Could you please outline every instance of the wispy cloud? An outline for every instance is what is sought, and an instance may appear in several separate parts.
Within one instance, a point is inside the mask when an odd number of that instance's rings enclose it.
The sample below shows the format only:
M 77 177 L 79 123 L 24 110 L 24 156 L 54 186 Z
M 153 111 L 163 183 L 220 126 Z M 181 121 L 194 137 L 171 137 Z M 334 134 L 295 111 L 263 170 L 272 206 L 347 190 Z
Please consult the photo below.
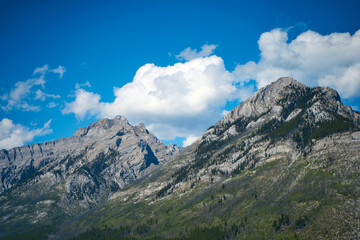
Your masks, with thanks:
M 75 88 L 78 89 L 85 87 L 89 87 L 90 89 L 91 85 L 89 81 L 86 81 L 86 82 L 82 84 L 78 83 L 75 84 Z
M 54 69 L 51 70 L 51 72 L 58 74 L 59 74 L 59 77 L 62 78 L 64 73 L 66 72 L 65 68 L 63 66 L 59 65 L 58 68 Z
M 48 108 L 56 108 L 54 107 L 58 106 L 58 104 L 54 102 L 49 102 L 47 105 Z
M 184 50 L 177 55 L 175 57 L 181 60 L 185 60 L 189 61 L 198 58 L 203 57 L 207 57 L 213 54 L 214 51 L 217 47 L 217 45 L 211 44 L 212 45 L 204 44 L 202 47 L 201 51 L 198 52 L 197 49 L 192 49 L 189 47 Z
M 59 65 L 58 67 L 53 69 L 49 69 L 49 67 L 46 63 L 44 66 L 36 68 L 33 73 L 36 74 L 41 73 L 39 74 L 44 75 L 50 72 L 52 73 L 59 74 L 59 77 L 62 78 L 64 73 L 67 71 L 65 70 L 64 66 Z
M 34 75 L 38 73 L 39 73 L 43 75 L 49 71 L 49 68 L 47 64 L 41 67 L 36 68 L 33 73 Z
M 35 92 L 35 96 L 34 99 L 38 99 L 42 101 L 45 101 L 47 97 L 48 98 L 60 98 L 60 95 L 48 94 L 44 93 L 41 89 L 39 89 Z
M 9 149 L 15 147 L 22 146 L 26 143 L 31 141 L 37 136 L 43 136 L 52 133 L 53 130 L 50 127 L 51 120 L 47 121 L 42 128 L 38 128 L 30 130 L 29 128 L 20 124 L 14 124 L 12 120 L 7 118 L 3 118 L 0 122 L 0 149 Z
M 19 81 L 15 83 L 13 88 L 9 92 L 2 95 L 0 99 L 6 103 L 1 105 L 1 108 L 6 111 L 10 111 L 16 109 L 23 111 L 40 111 L 41 107 L 29 103 L 29 101 L 34 100 L 39 100 L 43 101 L 47 98 L 60 98 L 60 96 L 55 94 L 48 94 L 43 91 L 46 82 L 45 78 L 46 74 L 50 72 L 57 73 L 61 78 L 65 70 L 61 65 L 55 69 L 49 69 L 48 64 L 43 66 L 35 69 L 33 73 L 36 75 L 41 75 L 38 77 L 29 79 L 25 81 Z
M 11 110 L 14 108 L 25 111 L 39 111 L 41 107 L 31 105 L 27 103 L 26 98 L 30 95 L 31 91 L 31 89 L 35 86 L 40 86 L 43 88 L 45 83 L 44 76 L 43 74 L 41 77 L 37 78 L 29 79 L 26 81 L 22 81 L 16 82 L 14 87 L 10 92 L 9 94 L 5 94 L 2 100 L 7 102 L 7 104 L 0 107 L 4 110 Z

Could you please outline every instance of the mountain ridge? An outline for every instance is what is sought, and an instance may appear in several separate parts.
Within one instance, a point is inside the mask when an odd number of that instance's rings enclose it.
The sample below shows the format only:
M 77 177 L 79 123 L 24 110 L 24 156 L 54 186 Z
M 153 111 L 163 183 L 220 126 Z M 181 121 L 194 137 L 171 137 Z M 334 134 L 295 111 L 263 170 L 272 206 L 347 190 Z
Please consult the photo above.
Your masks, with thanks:
M 234 121 L 240 117 L 255 117 L 260 115 L 264 113 L 270 109 L 274 105 L 279 104 L 279 100 L 283 100 L 282 98 L 284 89 L 288 91 L 295 90 L 294 93 L 300 94 L 295 97 L 305 96 L 311 88 L 307 87 L 303 84 L 297 81 L 290 77 L 283 77 L 272 83 L 260 89 L 253 95 L 231 111 L 219 122 L 230 122 Z M 331 110 L 337 112 L 345 117 L 352 117 L 356 123 L 360 124 L 360 114 L 352 111 L 351 107 L 342 104 L 341 99 L 337 91 L 331 88 L 316 87 L 312 89 L 315 90 L 319 89 L 319 95 L 324 95 L 324 100 L 327 100 L 331 106 L 326 106 Z
M 45 197 L 55 198 L 59 209 L 69 216 L 76 214 L 75 209 L 86 209 L 95 205 L 113 192 L 124 187 L 136 180 L 142 178 L 163 164 L 180 149 L 175 145 L 166 146 L 151 133 L 146 128 L 143 123 L 132 127 L 123 116 L 118 116 L 113 119 L 102 119 L 84 128 L 79 128 L 73 136 L 38 144 L 28 145 L 0 151 L 1 183 L 0 189 L 1 197 L 11 201 L 17 197 L 28 203 L 26 206 L 30 207 L 32 202 L 40 196 Z
M 86 165 L 74 177 L 79 178 L 80 186 L 76 184 L 64 185 L 77 195 L 59 203 L 74 205 L 64 211 L 70 221 L 59 225 L 50 231 L 44 230 L 38 234 L 48 239 L 67 239 L 77 236 L 77 239 L 115 239 L 120 237 L 126 239 L 251 239 L 268 238 L 307 239 L 316 237 L 329 238 L 356 238 L 356 230 L 360 227 L 359 214 L 348 212 L 354 209 L 360 209 L 359 203 L 353 200 L 360 198 L 360 176 L 360 157 L 357 151 L 360 147 L 359 114 L 341 103 L 341 98 L 334 89 L 320 87 L 310 88 L 287 76 L 263 88 L 234 109 L 208 130 L 193 144 L 162 163 L 147 140 L 151 135 L 146 134 L 144 125 L 135 126 L 132 133 L 145 135 L 144 140 L 135 142 L 136 152 L 143 153 L 142 161 L 135 161 L 138 169 L 144 168 L 151 170 L 137 180 L 118 189 L 108 181 L 113 190 L 107 191 L 102 201 L 92 201 L 94 189 L 107 189 L 106 184 L 96 185 L 96 181 L 103 182 L 102 178 L 113 180 L 115 176 L 101 165 L 121 153 L 109 147 L 94 164 Z M 0 201 L 6 202 L 6 209 L 0 212 L 0 229 L 21 222 L 30 232 L 41 226 L 55 227 L 46 221 L 56 222 L 49 213 L 56 210 L 52 207 L 34 204 L 28 204 L 46 216 L 35 218 L 39 214 L 26 210 L 26 203 L 19 210 L 10 198 L 0 195 Z M 85 128 L 80 128 L 74 136 L 91 137 L 97 131 L 108 131 L 115 120 L 101 120 Z M 105 169 L 101 178 L 93 178 L 94 182 L 90 187 L 82 181 L 95 173 L 96 169 Z M 124 147 L 124 131 L 113 131 L 112 146 L 116 146 L 117 139 L 121 137 L 120 147 Z M 83 191 L 91 204 L 85 208 L 75 204 L 84 203 Z M 77 156 L 75 162 L 81 163 L 86 158 Z M 131 141 L 126 146 L 127 151 L 135 146 Z M 159 160 L 159 167 L 151 169 L 156 163 L 154 156 Z M 24 220 L 17 220 L 16 216 L 25 216 Z M 17 233 L 15 228 L 6 234 Z M 43 199 L 52 199 L 50 195 L 45 195 Z M 345 218 L 347 226 L 340 224 Z M 36 219 L 38 225 L 30 223 Z

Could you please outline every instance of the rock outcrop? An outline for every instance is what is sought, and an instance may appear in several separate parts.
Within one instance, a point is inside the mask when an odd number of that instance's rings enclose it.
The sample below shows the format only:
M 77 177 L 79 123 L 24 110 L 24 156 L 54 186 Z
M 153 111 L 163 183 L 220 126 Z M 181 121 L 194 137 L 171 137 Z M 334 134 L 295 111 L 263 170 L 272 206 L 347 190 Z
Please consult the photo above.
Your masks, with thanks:
M 123 116 L 117 116 L 113 119 L 102 119 L 84 128 L 77 129 L 73 136 L 52 141 L 0 151 L 0 159 L 1 179 L 0 192 L 16 191 L 23 192 L 30 190 L 36 192 L 39 196 L 54 188 L 63 191 L 61 203 L 64 207 L 80 204 L 84 206 L 95 204 L 103 197 L 128 185 L 136 180 L 145 176 L 163 164 L 180 150 L 176 145 L 166 146 L 145 128 L 144 123 L 132 127 Z
M 360 114 L 352 111 L 351 107 L 342 104 L 340 97 L 336 90 L 329 88 L 318 87 L 314 88 L 310 88 L 290 77 L 283 77 L 256 92 L 255 94 L 228 113 L 217 125 L 232 123 L 240 118 L 256 118 L 265 114 L 269 113 L 278 117 L 279 118 L 287 116 L 294 110 L 306 107 L 310 109 L 306 110 L 315 114 L 324 114 L 324 111 L 331 111 L 349 119 L 356 124 L 360 124 Z
M 359 146 L 360 140 L 357 136 L 360 129 L 360 114 L 342 103 L 339 95 L 334 89 L 320 87 L 310 88 L 290 77 L 283 77 L 256 92 L 255 94 L 228 113 L 225 117 L 207 130 L 189 149 L 178 155 L 176 167 L 168 166 L 174 168 L 181 168 L 181 171 L 175 172 L 172 180 L 167 182 L 173 187 L 163 184 L 167 188 L 165 192 L 171 192 L 176 188 L 186 188 L 188 180 L 199 179 L 206 181 L 215 178 L 216 173 L 221 175 L 234 174 L 278 159 L 285 158 L 294 161 L 300 157 L 313 154 L 318 154 L 320 144 L 324 144 L 329 147 L 334 138 L 341 138 L 345 142 L 354 142 L 354 146 Z M 354 155 L 353 146 L 349 151 Z

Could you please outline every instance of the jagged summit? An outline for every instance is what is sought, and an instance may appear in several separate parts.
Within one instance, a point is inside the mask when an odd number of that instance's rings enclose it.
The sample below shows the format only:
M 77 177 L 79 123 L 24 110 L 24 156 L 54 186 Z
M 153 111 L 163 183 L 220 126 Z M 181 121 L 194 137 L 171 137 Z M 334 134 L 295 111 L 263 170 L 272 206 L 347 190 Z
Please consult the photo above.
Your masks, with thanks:
M 241 117 L 255 117 L 260 115 L 270 110 L 269 109 L 274 107 L 279 100 L 290 94 L 294 92 L 302 94 L 306 92 L 307 87 L 303 84 L 297 81 L 290 77 L 283 77 L 272 83 L 260 89 L 254 94 L 226 115 L 222 122 L 232 122 Z
M 227 141 L 235 141 L 239 138 L 250 133 L 260 138 L 264 137 L 269 138 L 276 142 L 282 139 L 287 142 L 287 149 L 291 144 L 295 149 L 290 148 L 286 151 L 292 152 L 292 158 L 296 158 L 305 152 L 311 151 L 311 144 L 317 140 L 336 133 L 350 131 L 358 131 L 360 128 L 360 114 L 354 111 L 350 107 L 343 104 L 339 95 L 335 89 L 320 87 L 311 88 L 289 77 L 281 78 L 265 87 L 258 90 L 255 94 L 228 113 L 225 117 L 204 133 L 198 142 L 206 146 L 226 144 Z
M 129 124 L 128 120 L 124 117 L 119 115 L 112 119 L 104 118 L 84 128 L 80 128 L 74 133 L 72 137 L 63 138 L 47 142 L 19 147 L 8 150 L 0 150 L 0 166 L 2 169 L 2 176 L 0 186 L 0 193 L 9 190 L 20 183 L 25 181 L 24 177 L 29 171 L 33 174 L 41 176 L 45 174 L 53 179 L 49 181 L 56 185 L 59 178 L 64 178 L 72 184 L 79 184 L 78 180 L 74 179 L 81 175 L 80 169 L 87 169 L 91 172 L 95 170 L 96 174 L 88 175 L 81 180 L 90 183 L 99 183 L 105 184 L 110 182 L 114 187 L 119 188 L 126 186 L 135 180 L 146 175 L 170 159 L 175 153 L 179 152 L 178 146 L 166 146 L 151 133 L 146 128 L 144 124 L 139 124 L 135 126 Z M 66 189 L 67 194 L 71 193 L 72 189 Z M 93 199 L 95 202 L 98 196 L 94 196 Z M 81 194 L 87 194 L 83 191 Z
M 345 149 L 344 156 L 348 153 L 353 156 L 360 142 L 360 115 L 348 106 L 342 104 L 339 94 L 333 89 L 320 87 L 310 88 L 290 77 L 283 77 L 259 90 L 255 94 L 235 108 L 216 124 L 212 126 L 194 143 L 186 150 L 178 155 L 177 159 L 182 161 L 182 168 L 173 174 L 173 176 L 159 193 L 160 197 L 179 188 L 179 192 L 186 191 L 188 185 L 197 185 L 197 179 L 201 179 L 209 185 L 215 178 L 220 179 L 224 176 L 238 174 L 245 170 L 254 168 L 279 159 L 287 159 L 291 162 L 310 155 L 314 158 L 323 155 L 325 149 L 330 156 L 335 148 L 339 153 Z M 343 144 L 342 148 L 337 146 Z
M 80 128 L 72 135 L 75 136 L 83 136 L 87 134 L 91 129 L 97 129 L 101 128 L 106 130 L 114 126 L 121 126 L 130 125 L 127 119 L 119 114 L 112 119 L 104 118 L 95 122 L 84 128 Z
M 300 82 L 299 82 L 293 78 L 289 76 L 287 77 L 282 77 L 266 86 L 263 88 L 275 88 L 280 89 L 285 87 L 286 86 L 297 86 L 301 88 L 306 88 L 306 86 Z
M 308 108 L 315 114 L 325 114 L 324 111 L 331 111 L 342 116 L 347 118 L 356 124 L 360 124 L 360 115 L 353 111 L 352 111 L 351 107 L 343 105 L 340 96 L 336 90 L 326 87 L 320 87 L 310 88 L 290 77 L 283 77 L 261 89 L 226 115 L 217 125 L 232 123 L 241 117 L 250 118 L 256 118 L 262 115 L 269 113 L 274 117 L 281 118 L 286 118 L 290 112 L 296 108 L 300 109 Z

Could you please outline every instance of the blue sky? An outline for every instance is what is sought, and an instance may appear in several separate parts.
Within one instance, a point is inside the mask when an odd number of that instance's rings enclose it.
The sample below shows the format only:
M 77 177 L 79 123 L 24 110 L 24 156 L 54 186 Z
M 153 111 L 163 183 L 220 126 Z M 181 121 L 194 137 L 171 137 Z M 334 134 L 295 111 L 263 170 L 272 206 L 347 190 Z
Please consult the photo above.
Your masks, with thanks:
M 166 143 L 188 144 L 210 126 L 220 120 L 224 111 L 230 110 L 253 93 L 257 89 L 283 75 L 289 75 L 310 86 L 320 85 L 333 87 L 339 91 L 344 102 L 358 110 L 360 106 L 360 50 L 359 45 L 360 31 L 359 1 L 246 1 L 0 1 L 0 148 L 6 148 L 71 136 L 79 127 L 83 127 L 103 117 L 112 117 L 117 114 L 123 114 L 133 125 L 142 122 Z

